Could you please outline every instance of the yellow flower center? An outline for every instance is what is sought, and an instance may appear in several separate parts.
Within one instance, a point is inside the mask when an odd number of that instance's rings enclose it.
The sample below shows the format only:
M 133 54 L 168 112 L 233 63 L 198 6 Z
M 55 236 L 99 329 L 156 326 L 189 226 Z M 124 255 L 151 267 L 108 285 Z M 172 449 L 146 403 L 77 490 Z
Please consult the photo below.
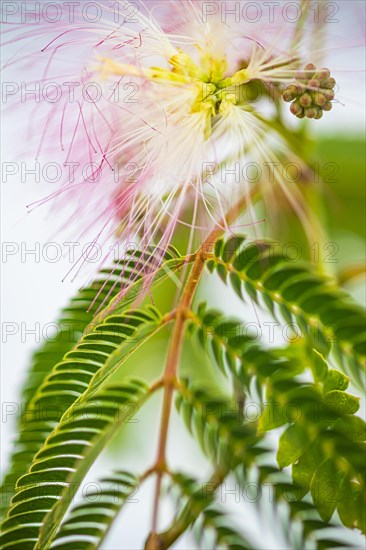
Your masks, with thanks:
M 225 77 L 228 68 L 227 57 L 219 59 L 213 58 L 207 51 L 202 53 L 199 66 L 191 56 L 179 48 L 177 53 L 169 58 L 170 68 L 153 67 L 147 68 L 126 64 L 121 64 L 108 58 L 101 58 L 102 65 L 99 69 L 102 79 L 114 75 L 128 75 L 146 79 L 163 85 L 178 86 L 193 86 L 195 91 L 191 107 L 191 113 L 199 113 L 205 118 L 205 139 L 209 138 L 212 130 L 211 126 L 213 117 L 219 115 L 225 115 L 231 107 L 237 103 L 238 97 L 238 86 L 247 82 L 249 78 L 247 69 L 239 70 L 230 77 Z

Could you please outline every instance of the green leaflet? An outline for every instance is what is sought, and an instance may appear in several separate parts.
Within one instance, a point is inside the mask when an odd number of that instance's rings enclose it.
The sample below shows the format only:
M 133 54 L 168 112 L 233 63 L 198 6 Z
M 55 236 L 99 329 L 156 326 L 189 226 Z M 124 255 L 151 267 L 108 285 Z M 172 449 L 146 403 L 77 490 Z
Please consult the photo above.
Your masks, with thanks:
M 226 515 L 214 506 L 216 490 L 224 480 L 228 472 L 220 469 L 213 473 L 209 480 L 202 483 L 182 473 L 171 474 L 172 488 L 179 488 L 179 511 L 168 529 L 159 536 L 163 548 L 168 548 L 189 528 L 193 526 L 196 540 L 200 548 L 208 548 L 205 544 L 205 535 L 208 530 L 213 531 L 215 548 L 225 548 L 229 550 L 252 550 L 253 546 L 241 532 L 230 524 Z
M 359 398 L 352 395 L 348 394 L 343 391 L 339 390 L 334 390 L 327 393 L 324 398 L 325 404 L 327 406 L 332 410 L 336 411 L 340 415 L 354 414 L 358 411 L 359 407 Z
M 216 508 L 211 507 L 203 511 L 202 518 L 198 521 L 196 526 L 199 530 L 198 540 L 202 543 L 204 542 L 204 536 L 207 531 L 213 531 L 215 548 L 223 547 L 229 550 L 251 550 L 255 548 L 244 535 L 236 528 L 230 524 L 225 514 Z
M 323 459 L 323 455 L 321 449 L 321 443 L 318 441 L 313 441 L 300 455 L 297 460 L 291 461 L 292 465 L 292 479 L 294 483 L 298 488 L 298 495 L 301 499 L 309 492 L 311 480 L 316 469 Z
M 203 451 L 217 468 L 228 471 L 235 468 L 237 464 L 244 462 L 249 463 L 257 453 L 255 447 L 260 438 L 256 434 L 256 422 L 244 422 L 235 402 L 224 397 L 219 397 L 201 386 L 192 384 L 183 380 L 176 401 L 176 408 L 183 418 L 187 428 L 198 441 Z
M 361 485 L 353 481 L 346 477 L 345 476 L 339 488 L 338 497 L 337 510 L 343 524 L 349 528 L 354 529 L 358 529 L 365 534 L 366 531 L 366 519 L 365 508 L 366 502 L 364 491 Z
M 354 381 L 362 385 L 362 372 L 365 368 L 366 338 L 366 321 L 365 312 L 353 302 L 345 292 L 337 288 L 335 282 L 330 279 L 313 273 L 307 264 L 300 262 L 292 262 L 281 253 L 276 252 L 274 244 L 269 241 L 247 242 L 243 238 L 235 237 L 216 247 L 217 253 L 214 258 L 210 258 L 210 270 L 216 269 L 219 276 L 226 283 L 229 275 L 235 291 L 240 297 L 247 294 L 258 303 L 262 296 L 264 305 L 274 315 L 280 314 L 287 324 L 297 323 L 305 337 L 310 338 L 312 346 L 326 352 L 332 347 L 340 360 L 340 364 L 352 374 Z M 343 365 L 343 357 L 347 359 L 347 365 Z M 230 243 L 230 254 L 226 251 Z
M 11 505 L 2 527 L 1 547 L 16 550 L 29 547 L 46 550 L 52 542 L 64 515 L 68 509 L 75 491 L 92 464 L 108 442 L 119 429 L 126 422 L 136 413 L 148 394 L 149 386 L 138 380 L 132 380 L 123 385 L 107 388 L 95 394 L 88 399 L 82 399 L 66 412 L 58 425 L 35 456 L 28 473 L 18 480 L 15 494 L 12 499 Z
M 310 490 L 314 503 L 318 510 L 320 515 L 324 521 L 329 521 L 331 518 L 339 500 L 340 492 L 340 486 L 345 474 L 342 470 L 338 469 L 332 459 L 326 459 L 318 466 L 312 478 L 310 486 Z
M 133 502 L 133 495 L 138 486 L 138 480 L 133 476 L 127 472 L 121 471 L 101 480 L 95 484 L 96 489 L 89 491 L 86 497 L 84 497 L 84 502 L 72 508 L 69 516 L 67 520 L 63 522 L 51 546 L 52 549 L 63 550 L 74 550 L 76 546 L 80 550 L 97 550 L 105 538 L 109 528 L 112 524 L 125 502 Z
M 253 382 L 256 382 L 256 396 L 261 402 L 263 394 L 263 384 L 270 377 L 274 379 L 289 380 L 305 368 L 304 364 L 297 359 L 290 357 L 286 350 L 267 350 L 260 346 L 255 338 L 248 334 L 243 332 L 243 322 L 233 318 L 229 318 L 217 310 L 207 309 L 205 304 L 200 304 L 196 315 L 192 316 L 191 332 L 195 333 L 200 344 L 210 353 L 222 372 L 237 379 L 244 389 L 246 394 L 251 395 L 253 391 Z
M 213 531 L 215 548 L 222 547 L 229 549 L 233 549 L 252 550 L 254 547 L 242 533 L 229 523 L 229 519 L 225 513 L 215 506 L 212 502 L 215 493 L 210 491 L 211 487 L 210 482 L 205 485 L 196 480 L 181 473 L 176 473 L 172 475 L 172 485 L 179 488 L 179 504 L 185 499 L 185 510 L 190 509 L 193 523 L 193 531 L 196 536 L 197 541 L 203 549 L 204 547 L 207 530 Z
M 349 384 L 349 378 L 342 373 L 336 370 L 332 370 L 328 372 L 323 377 L 325 380 L 324 388 L 324 392 L 327 393 L 333 391 L 344 391 L 348 388 Z
M 306 430 L 300 424 L 293 424 L 287 428 L 280 438 L 278 451 L 277 454 L 277 461 L 280 468 L 284 468 L 297 460 L 303 453 L 309 443 Z

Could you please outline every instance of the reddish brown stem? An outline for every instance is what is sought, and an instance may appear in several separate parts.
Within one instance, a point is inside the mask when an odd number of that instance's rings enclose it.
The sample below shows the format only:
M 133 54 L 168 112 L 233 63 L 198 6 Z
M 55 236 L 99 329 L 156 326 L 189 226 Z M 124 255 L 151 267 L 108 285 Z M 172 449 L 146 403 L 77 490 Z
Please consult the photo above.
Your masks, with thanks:
M 176 310 L 176 319 L 169 348 L 165 370 L 163 375 L 164 393 L 157 457 L 154 469 L 157 474 L 153 510 L 152 529 L 145 548 L 149 550 L 159 550 L 159 542 L 156 536 L 158 521 L 158 514 L 162 480 L 163 476 L 167 469 L 166 460 L 166 447 L 174 388 L 177 380 L 177 374 L 184 334 L 185 323 L 200 279 L 208 256 L 212 251 L 215 243 L 225 230 L 240 214 L 250 201 L 254 202 L 258 197 L 259 189 L 254 187 L 249 197 L 243 197 L 227 214 L 224 219 L 220 221 L 205 240 L 197 252 L 194 263 L 185 288 Z

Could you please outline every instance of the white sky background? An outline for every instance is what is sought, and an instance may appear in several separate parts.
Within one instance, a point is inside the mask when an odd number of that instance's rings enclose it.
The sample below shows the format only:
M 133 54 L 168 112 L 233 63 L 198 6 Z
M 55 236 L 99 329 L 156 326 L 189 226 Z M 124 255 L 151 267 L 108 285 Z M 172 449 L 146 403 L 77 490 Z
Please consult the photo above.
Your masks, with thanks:
M 3 243 L 13 243 L 18 250 L 14 255 L 2 259 L 2 364 L 1 387 L 3 403 L 18 403 L 19 393 L 31 353 L 39 343 L 49 323 L 57 319 L 59 310 L 85 281 L 84 272 L 73 282 L 69 279 L 62 283 L 62 279 L 71 267 L 67 257 L 53 263 L 44 258 L 42 253 L 50 240 L 60 243 L 64 242 L 62 235 L 53 236 L 59 224 L 54 215 L 49 215 L 47 206 L 28 215 L 25 206 L 49 193 L 49 185 L 16 182 L 13 177 L 10 184 L 2 182 L 1 193 L 1 234 Z M 331 3 L 339 6 L 338 23 L 329 24 L 327 29 L 329 50 L 327 54 L 326 66 L 335 65 L 343 70 L 335 75 L 340 88 L 339 99 L 344 105 L 335 105 L 331 113 L 326 113 L 322 120 L 312 122 L 315 136 L 322 134 L 352 134 L 363 132 L 365 123 L 364 106 L 365 102 L 363 33 L 365 2 L 345 0 Z M 152 492 L 149 484 L 141 496 L 139 505 L 132 505 L 125 511 L 104 547 L 105 550 L 140 549 L 149 524 Z M 22 127 L 23 121 L 16 112 L 8 112 L 2 123 L 2 162 L 14 161 L 23 138 Z M 177 429 L 170 429 L 170 453 L 174 462 L 186 469 L 186 461 L 196 465 L 198 475 L 205 471 L 205 464 L 195 452 L 190 440 L 176 437 Z M 262 549 L 284 548 L 282 540 L 275 540 L 255 521 L 253 508 L 246 506 L 246 524 L 261 534 Z M 1 471 L 5 469 L 12 439 L 14 434 L 14 423 L 11 419 L 2 423 L 2 458 Z M 225 304 L 227 311 L 238 314 L 238 305 L 232 294 L 224 291 L 222 286 L 218 286 L 218 300 Z M 110 468 L 106 456 L 95 474 L 95 478 Z M 186 539 L 176 545 L 176 549 L 194 549 L 195 545 Z M 28 254 L 24 262 L 24 253 L 39 245 L 39 258 Z M 148 447 L 152 461 L 155 451 L 155 440 L 150 445 L 142 444 L 141 449 Z M 136 465 L 136 458 L 131 456 L 126 459 L 130 465 Z M 36 334 L 26 334 L 27 329 L 36 329 Z M 12 330 L 17 332 L 12 335 L 5 333 Z M 27 77 L 19 74 L 20 81 Z

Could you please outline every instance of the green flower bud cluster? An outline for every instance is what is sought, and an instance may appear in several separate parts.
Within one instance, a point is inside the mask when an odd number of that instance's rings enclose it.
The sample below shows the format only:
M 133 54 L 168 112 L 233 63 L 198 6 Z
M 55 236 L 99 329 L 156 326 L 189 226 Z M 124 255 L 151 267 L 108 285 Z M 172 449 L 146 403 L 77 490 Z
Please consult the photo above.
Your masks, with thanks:
M 291 113 L 300 118 L 320 119 L 323 115 L 323 111 L 329 111 L 333 108 L 331 102 L 334 98 L 334 89 L 336 82 L 334 78 L 330 77 L 330 73 L 329 69 L 325 68 L 317 70 L 314 64 L 310 63 L 305 66 L 303 71 L 299 71 L 296 75 L 296 82 L 287 86 L 282 95 L 285 102 L 292 102 L 290 109 Z

